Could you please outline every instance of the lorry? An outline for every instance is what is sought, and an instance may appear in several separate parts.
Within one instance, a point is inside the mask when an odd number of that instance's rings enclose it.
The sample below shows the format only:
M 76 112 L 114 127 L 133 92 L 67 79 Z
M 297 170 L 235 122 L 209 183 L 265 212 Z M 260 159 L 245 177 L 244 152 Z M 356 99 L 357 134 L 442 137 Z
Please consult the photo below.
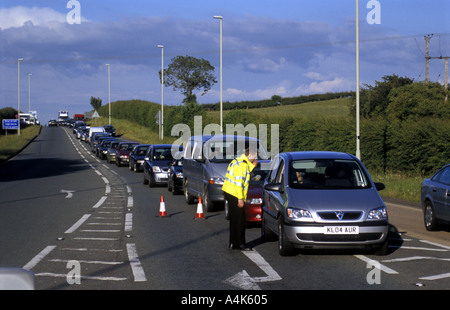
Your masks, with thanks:
M 58 114 L 58 121 L 60 122 L 64 122 L 68 120 L 69 118 L 69 112 L 67 111 L 59 111 Z
M 76 121 L 81 120 L 79 121 L 84 121 L 85 119 L 84 114 L 74 114 L 73 119 Z

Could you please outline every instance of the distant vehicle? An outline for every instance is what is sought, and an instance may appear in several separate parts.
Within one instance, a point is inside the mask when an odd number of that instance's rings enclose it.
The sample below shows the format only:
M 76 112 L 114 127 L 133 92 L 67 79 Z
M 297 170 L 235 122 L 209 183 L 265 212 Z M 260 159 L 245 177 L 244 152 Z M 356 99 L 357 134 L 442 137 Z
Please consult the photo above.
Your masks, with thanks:
M 118 146 L 120 142 L 121 141 L 113 141 L 110 146 L 107 150 L 106 155 L 106 161 L 109 163 L 115 163 L 116 157 L 116 149 Z
M 439 169 L 431 178 L 423 180 L 421 188 L 421 198 L 422 208 L 424 215 L 424 222 L 425 228 L 429 231 L 438 230 L 441 223 L 450 223 L 450 164 L 448 164 Z
M 104 133 L 106 132 L 104 128 L 102 127 L 90 127 L 89 131 L 88 138 L 87 142 L 90 142 L 90 139 L 93 133 L 99 132 Z
M 113 142 L 119 141 L 119 140 L 113 137 L 108 137 L 110 138 L 103 139 L 99 145 L 97 145 L 96 152 L 97 157 L 103 160 L 104 159 L 106 159 L 108 150 Z
M 116 132 L 115 128 L 111 125 L 103 125 L 103 127 L 107 133 L 108 133 L 112 136 L 114 137 L 116 136 Z
M 180 145 L 164 144 L 155 144 L 150 146 L 146 155 L 145 156 L 145 160 L 143 166 L 143 184 L 149 184 L 150 188 L 158 184 L 167 184 L 168 178 L 168 168 L 169 164 L 173 159 L 172 152 L 172 148 L 178 152 L 180 148 Z
M 175 157 L 172 162 L 169 163 L 168 178 L 168 191 L 173 193 L 174 195 L 178 193 L 182 193 L 183 191 L 183 159 L 182 157 L 183 153 L 179 152 Z
M 85 119 L 84 114 L 74 114 L 73 119 L 76 121 L 80 121 L 78 120 L 84 121 Z
M 67 111 L 59 111 L 58 114 L 58 121 L 61 122 L 66 122 L 69 118 L 69 112 Z
M 86 126 L 86 123 L 83 121 L 75 121 L 73 125 L 73 134 L 76 134 L 78 128 L 84 126 Z
M 371 249 L 383 255 L 387 252 L 388 242 L 387 236 L 389 227 L 387 209 L 378 192 L 385 187 L 383 183 L 374 183 L 371 179 L 368 172 L 359 159 L 349 154 L 333 152 L 288 152 L 279 154 L 278 160 L 274 160 L 271 171 L 265 181 L 263 196 L 263 215 L 261 233 L 263 239 L 270 239 L 278 235 L 278 244 L 279 254 L 284 256 L 293 254 L 294 248 L 307 249 L 323 248 L 344 249 L 350 248 Z
M 139 144 L 140 143 L 135 142 L 131 142 L 127 141 L 129 142 L 120 142 L 115 150 L 115 162 L 118 167 L 124 164 L 128 165 L 129 161 L 129 155 L 135 146 Z
M 216 135 L 212 136 L 194 136 L 188 141 L 183 158 L 184 192 L 186 203 L 193 203 L 195 198 L 201 196 L 203 200 L 203 209 L 207 211 L 213 211 L 216 204 L 224 204 L 224 196 L 222 188 L 228 164 L 236 157 L 244 153 L 246 146 L 253 144 L 257 147 L 260 158 L 267 159 L 269 158 L 265 148 L 259 140 L 255 138 L 233 135 Z
M 137 172 L 142 171 L 143 164 L 145 160 L 145 156 L 150 146 L 150 144 L 138 144 L 140 145 L 136 145 L 130 154 L 129 161 L 129 167 L 130 171 L 134 171 Z
M 99 142 L 99 140 L 105 137 L 111 137 L 109 134 L 105 133 L 98 132 L 94 132 L 91 137 L 90 141 L 91 151 L 94 153 L 96 153 L 96 149 L 97 145 Z
M 49 119 L 48 124 L 49 127 L 58 126 L 58 124 L 56 120 L 50 120 Z

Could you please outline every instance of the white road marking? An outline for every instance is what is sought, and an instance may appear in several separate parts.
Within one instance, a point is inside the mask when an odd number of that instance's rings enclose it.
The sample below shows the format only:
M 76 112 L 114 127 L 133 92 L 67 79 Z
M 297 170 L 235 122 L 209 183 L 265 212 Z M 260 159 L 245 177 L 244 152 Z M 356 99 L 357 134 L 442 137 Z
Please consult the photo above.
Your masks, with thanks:
M 64 232 L 68 234 L 71 233 L 72 233 L 78 229 L 91 215 L 89 214 L 84 214 L 74 225 Z
M 137 254 L 136 248 L 135 244 L 126 244 L 129 259 L 132 270 L 134 276 L 135 282 L 140 282 L 147 281 L 144 270 L 143 269 Z
M 381 264 L 379 264 L 380 268 L 380 270 L 386 273 L 391 274 L 398 274 L 398 272 L 392 269 Z M 354 256 L 367 263 L 373 260 L 363 255 L 354 255 Z
M 81 279 L 88 280 L 92 280 L 111 281 L 122 281 L 127 280 L 127 278 L 111 277 L 101 277 L 95 276 L 97 277 L 89 276 L 80 276 Z M 35 276 L 41 276 L 56 277 L 67 278 L 67 274 L 46 273 L 45 273 L 36 273 Z
M 96 208 L 98 208 L 104 203 L 107 198 L 107 196 L 102 196 L 98 202 L 93 206 L 94 210 Z
M 127 213 L 125 219 L 125 231 L 132 231 L 132 220 L 133 214 L 131 213 Z
M 48 246 L 45 248 L 39 253 L 23 267 L 23 269 L 30 270 L 34 267 L 57 246 Z

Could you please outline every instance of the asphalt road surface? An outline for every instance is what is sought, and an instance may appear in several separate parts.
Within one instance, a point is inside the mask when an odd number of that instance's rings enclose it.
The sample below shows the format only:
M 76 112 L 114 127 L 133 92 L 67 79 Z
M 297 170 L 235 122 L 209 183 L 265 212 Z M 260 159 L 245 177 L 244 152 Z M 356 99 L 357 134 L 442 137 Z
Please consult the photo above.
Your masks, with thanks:
M 370 253 L 350 251 L 323 251 L 303 252 L 291 257 L 279 257 L 276 242 L 261 242 L 259 227 L 249 227 L 246 231 L 247 242 L 255 249 L 250 252 L 228 251 L 228 225 L 222 210 L 205 213 L 205 219 L 195 219 L 197 204 L 187 205 L 182 195 L 173 195 L 164 187 L 150 188 L 143 184 L 143 175 L 97 159 L 84 142 L 78 141 L 68 128 L 56 127 L 44 127 L 40 135 L 18 155 L 0 167 L 0 267 L 18 267 L 34 272 L 36 290 L 177 290 L 193 292 L 198 290 L 303 290 L 438 290 L 450 288 L 450 231 L 427 232 L 424 228 L 420 206 L 391 201 L 386 201 L 391 224 L 388 256 L 376 256 Z M 167 217 L 159 217 L 160 199 L 163 194 Z M 195 292 L 190 299 L 176 301 L 190 303 L 204 301 L 194 299 Z

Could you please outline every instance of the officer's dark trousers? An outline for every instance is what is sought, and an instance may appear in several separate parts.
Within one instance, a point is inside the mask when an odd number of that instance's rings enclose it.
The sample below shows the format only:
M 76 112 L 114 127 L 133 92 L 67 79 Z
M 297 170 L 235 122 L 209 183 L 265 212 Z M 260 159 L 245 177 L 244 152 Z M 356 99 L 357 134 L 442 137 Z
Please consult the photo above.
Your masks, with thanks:
M 245 214 L 244 207 L 240 208 L 238 206 L 238 199 L 235 197 L 227 193 L 223 193 L 225 194 L 225 199 L 228 201 L 230 219 L 229 240 L 230 245 L 236 246 L 245 245 Z

